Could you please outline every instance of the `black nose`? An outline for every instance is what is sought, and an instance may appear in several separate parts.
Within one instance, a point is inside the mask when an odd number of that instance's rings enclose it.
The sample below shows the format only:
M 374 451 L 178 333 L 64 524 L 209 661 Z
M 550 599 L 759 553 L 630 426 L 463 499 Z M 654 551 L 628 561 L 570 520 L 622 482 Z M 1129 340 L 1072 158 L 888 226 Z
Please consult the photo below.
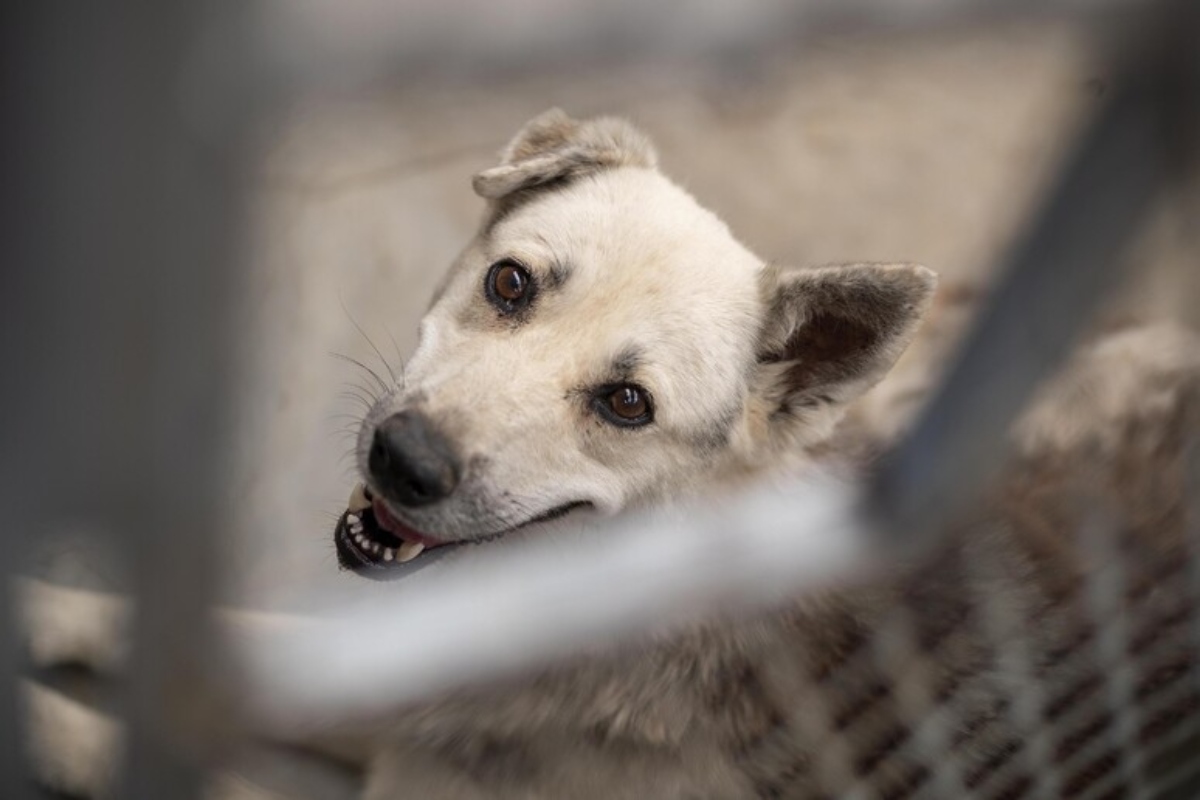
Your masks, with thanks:
M 460 463 L 448 439 L 422 414 L 412 411 L 405 411 L 385 419 L 375 430 L 368 458 L 368 468 L 375 483 L 393 499 L 406 506 L 416 507 L 432 504 L 450 495 L 459 482 Z

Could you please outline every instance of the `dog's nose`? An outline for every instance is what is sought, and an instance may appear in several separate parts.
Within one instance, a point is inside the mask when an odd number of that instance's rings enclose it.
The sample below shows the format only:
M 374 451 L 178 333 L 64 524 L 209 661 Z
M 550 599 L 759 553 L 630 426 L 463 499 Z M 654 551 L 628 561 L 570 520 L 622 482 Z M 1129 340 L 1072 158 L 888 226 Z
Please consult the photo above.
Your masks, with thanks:
M 404 411 L 387 418 L 375 430 L 368 458 L 368 468 L 375 483 L 393 499 L 406 506 L 414 507 L 432 504 L 450 495 L 459 482 L 460 463 L 449 440 L 423 415 L 414 411 Z

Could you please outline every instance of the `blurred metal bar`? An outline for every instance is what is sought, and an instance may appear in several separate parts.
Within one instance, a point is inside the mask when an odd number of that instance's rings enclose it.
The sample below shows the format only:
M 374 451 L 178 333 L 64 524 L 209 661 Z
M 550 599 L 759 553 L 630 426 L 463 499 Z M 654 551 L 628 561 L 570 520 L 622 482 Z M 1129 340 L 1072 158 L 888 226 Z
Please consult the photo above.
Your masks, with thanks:
M 999 785 L 1001 779 L 1010 780 L 1012 771 L 1022 767 L 1031 778 L 1030 796 L 1036 800 L 1053 800 L 1061 796 L 1060 771 L 1054 768 L 1053 747 L 1048 727 L 1044 722 L 1045 694 L 1036 676 L 1035 661 L 1025 629 L 1031 617 L 1030 602 L 1014 594 L 1007 602 L 991 602 L 982 588 L 988 585 L 989 571 L 993 565 L 972 561 L 966 565 L 975 596 L 972 601 L 978 612 L 985 634 L 995 652 L 999 671 L 1012 676 L 1013 685 L 1022 687 L 1021 691 L 1013 693 L 1012 701 L 1004 711 L 1017 733 L 1023 737 L 1022 749 L 1012 760 L 1008 769 L 1001 768 L 978 788 L 981 795 Z
M 195 709 L 210 708 L 212 641 L 205 636 L 220 483 L 218 464 L 224 447 L 226 365 L 233 351 L 229 321 L 236 225 L 243 219 L 239 198 L 240 92 L 223 71 L 239 65 L 244 37 L 226 37 L 212 53 L 212 22 L 240 7 L 236 2 L 200 6 L 122 2 L 86 4 L 49 0 L 33 4 L 4 4 L 15 17 L 5 29 L 6 74 L 17 78 L 7 93 L 5 159 L 14 163 L 16 193 L 4 207 L 6 224 L 3 305 L 5 390 L 0 479 L 5 519 L 50 530 L 71 519 L 123 536 L 136 573 L 139 612 L 128 744 L 132 766 L 122 796 L 148 798 L 199 796 L 202 760 Z M 0 735 L 7 759 L 10 746 L 11 663 L 5 663 Z M 0 638 L 6 657 L 13 638 L 5 629 Z M 3 779 L 19 773 L 3 762 Z M 6 547 L 4 567 L 12 565 L 11 547 Z
M 1148 795 L 1155 800 L 1194 800 L 1200 793 L 1200 761 L 1192 761 L 1177 768 L 1170 773 L 1157 780 L 1153 795 Z
M 1089 563 L 1101 565 L 1087 572 L 1085 579 L 1086 606 L 1097 631 L 1091 646 L 1103 683 L 1103 696 L 1112 720 L 1102 736 L 1118 755 L 1117 772 L 1127 790 L 1135 797 L 1144 797 L 1147 791 L 1145 769 L 1138 738 L 1141 722 L 1136 691 L 1137 681 L 1130 648 L 1130 624 L 1126 607 L 1126 599 L 1129 581 L 1118 539 L 1115 518 L 1100 500 L 1088 499 L 1099 506 L 1086 513 L 1078 534 L 1080 551 L 1089 555 Z
M 597 642 L 646 632 L 713 614 L 777 604 L 800 587 L 821 587 L 865 579 L 874 560 L 856 492 L 831 481 L 751 490 L 723 503 L 670 514 L 634 516 L 572 536 L 566 531 L 548 540 L 534 539 L 473 560 L 420 573 L 372 594 L 370 602 L 330 608 L 330 614 L 304 624 L 252 631 L 236 649 L 243 657 L 247 699 L 270 728 L 280 730 L 341 715 L 377 714 L 444 690 L 533 668 L 593 646 Z M 738 547 L 729 547 L 730 531 L 736 530 Z
M 54 85 L 49 33 L 52 26 L 48 7 L 36 4 L 4 3 L 0 9 L 0 92 L 5 124 L 0 127 L 0 231 L 0 373 L 6 377 L 0 395 L 0 667 L 0 797 L 18 800 L 33 796 L 22 757 L 23 735 L 17 700 L 19 659 L 12 579 L 37 524 L 45 521 L 36 514 L 36 497 L 47 490 L 34 475 L 37 454 L 33 449 L 38 437 L 36 409 L 48 398 L 39 395 L 39 350 L 46 356 L 48 329 L 37 301 L 43 299 L 36 266 L 53 250 L 47 194 L 48 166 L 42 158 L 55 113 L 53 98 L 44 93 Z
M 247 137 L 260 77 L 251 70 L 245 4 L 231 0 L 197 5 L 123 3 L 107 12 L 122 19 L 110 43 L 137 101 L 128 118 L 133 141 L 143 149 L 142 181 L 126 207 L 150 230 L 131 243 L 131 257 L 146 292 L 133 310 L 147 322 L 141 390 L 147 398 L 134 497 L 125 514 L 136 601 L 124 796 L 141 798 L 200 798 L 207 771 L 231 733 L 235 707 L 218 673 L 223 664 L 208 611 L 215 599 L 218 540 L 226 509 L 225 456 L 230 451 L 229 374 L 235 349 L 234 280 L 243 273 L 241 226 L 246 223 Z
M 1184 448 L 1183 481 L 1185 523 L 1184 540 L 1184 551 L 1186 555 L 1189 599 L 1195 610 L 1191 618 L 1190 629 L 1193 661 L 1191 675 L 1194 687 L 1200 694 L 1200 432 L 1194 432 Z M 1194 430 L 1200 427 L 1200 420 L 1193 420 Z
M 1172 140 L 1168 130 L 1179 98 L 1162 71 L 1163 48 L 1190 46 L 1188 40 L 1163 33 L 1169 19 L 1146 19 L 1151 35 L 1134 43 L 1116 75 L 1114 95 L 1082 137 L 1026 233 L 1009 255 L 1002 279 L 961 350 L 943 386 L 905 443 L 886 461 L 873 486 L 877 512 L 899 535 L 932 537 L 944 521 L 974 504 L 1003 459 L 1010 427 L 1036 385 L 1062 360 L 1118 274 L 1123 252 L 1169 184 Z
M 893 676 L 892 691 L 899 713 L 911 734 L 901 747 L 914 762 L 929 767 L 931 773 L 930 782 L 936 797 L 953 798 L 969 798 L 972 794 L 965 783 L 958 753 L 953 746 L 953 732 L 961 730 L 964 720 L 955 712 L 953 698 L 939 699 L 932 679 L 938 672 L 934 663 L 936 656 L 921 650 L 914 610 L 901 601 L 876 630 L 869 645 L 881 674 Z
M 1074 774 L 1112 750 L 1112 741 L 1102 729 L 1097 731 L 1070 755 L 1047 766 L 1045 777 L 1058 786 L 1064 777 Z M 1049 724 L 1038 718 L 1038 724 L 1043 736 L 1050 743 L 1052 734 L 1060 739 L 1095 725 L 1098 714 L 1106 713 L 1104 709 L 1088 703 L 1080 703 L 1060 714 Z M 1145 718 L 1150 718 L 1189 701 L 1192 689 L 1184 678 L 1177 683 L 1157 693 L 1151 698 L 1141 700 L 1139 709 Z M 1125 778 L 1119 769 L 1113 769 L 1109 775 L 1092 786 L 1080 799 L 1101 798 Z M 1001 768 L 976 789 L 983 794 L 999 787 L 1002 781 L 1014 777 L 1014 770 L 1024 765 L 1015 757 L 1008 767 Z M 1167 642 L 1137 655 L 1147 662 L 1168 649 L 1172 643 Z M 1071 659 L 1078 667 L 1081 660 L 1091 662 L 1092 649 L 1084 646 Z M 1152 761 L 1160 751 L 1156 749 L 1157 742 L 1145 747 L 1142 762 Z M 1186 731 L 1190 726 L 1184 721 L 1178 729 Z M 1062 795 L 1056 792 L 1048 797 L 1057 798 Z M 1027 749 L 1030 745 L 1027 739 L 1022 749 Z M 1174 732 L 1168 735 L 1168 740 L 1175 736 Z M 1024 688 L 1018 694 L 1024 698 Z M 1047 753 L 1053 755 L 1053 749 L 1048 749 Z M 1031 685 L 1013 683 L 1024 687 Z
M 834 715 L 827 697 L 818 683 L 811 675 L 805 675 L 801 691 L 796 696 L 793 712 L 788 715 L 784 731 L 800 730 L 805 740 L 823 742 L 824 746 L 813 754 L 812 775 L 816 790 L 824 796 L 839 797 L 843 800 L 866 800 L 871 796 L 853 788 L 855 771 L 853 765 L 854 755 L 846 737 L 839 734 L 834 722 Z
M 1145 761 L 1152 762 L 1166 755 L 1179 755 L 1174 764 L 1165 766 L 1149 777 L 1150 787 L 1139 793 L 1126 792 L 1128 796 L 1141 800 L 1145 798 L 1191 800 L 1197 797 L 1194 787 L 1200 784 L 1200 760 L 1195 755 L 1196 745 L 1200 740 L 1200 722 L 1194 717 L 1189 721 L 1182 722 L 1162 739 L 1148 743 L 1144 747 Z M 1123 786 L 1123 774 L 1115 768 L 1077 796 L 1078 800 L 1102 800 L 1113 797 L 1113 791 Z M 1181 754 L 1176 753 L 1176 748 L 1187 747 L 1187 751 Z M 1192 792 L 1181 792 L 1181 787 L 1193 787 Z M 1091 749 L 1092 755 L 1100 755 L 1096 750 Z M 1186 701 L 1187 697 L 1180 697 L 1179 701 Z
M 0 796 L 20 800 L 26 796 L 28 788 L 25 784 L 24 771 L 21 762 L 21 735 L 17 699 L 18 684 L 17 677 L 19 660 L 16 645 L 18 640 L 9 587 L 9 572 L 7 566 L 12 564 L 18 549 L 11 533 L 3 532 L 0 537 L 6 540 L 0 547 L 0 560 L 6 567 L 0 579 L 3 583 L 0 602 Z M 6 473 L 0 471 L 0 480 Z M 0 498 L 1 503 L 9 498 Z
M 698 58 L 717 63 L 760 57 L 764 50 L 844 32 L 864 33 L 923 30 L 1036 18 L 1097 16 L 1136 8 L 1143 0 L 801 0 L 763 0 L 749 12 L 739 0 L 662 0 L 652 3 L 624 0 L 588 4 L 554 0 L 513 5 L 476 0 L 449 2 L 398 3 L 385 0 L 262 0 L 264 48 L 278 69 L 305 84 L 353 83 L 392 76 L 407 78 L 432 72 L 478 78 L 542 69 L 560 69 L 638 59 L 651 63 L 665 59 Z

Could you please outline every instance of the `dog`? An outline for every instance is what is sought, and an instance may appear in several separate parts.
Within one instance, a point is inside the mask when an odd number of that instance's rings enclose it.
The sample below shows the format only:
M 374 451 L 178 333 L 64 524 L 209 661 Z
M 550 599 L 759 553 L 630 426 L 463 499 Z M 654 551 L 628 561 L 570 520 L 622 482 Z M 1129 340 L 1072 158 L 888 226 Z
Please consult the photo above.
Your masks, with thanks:
M 589 654 L 531 675 L 428 700 L 360 733 L 339 729 L 320 746 L 335 753 L 356 750 L 366 770 L 363 800 L 523 798 L 624 799 L 817 798 L 861 790 L 880 797 L 940 796 L 939 766 L 954 762 L 961 783 L 984 797 L 1016 797 L 1039 779 L 1018 765 L 1028 731 L 1012 700 L 1019 674 L 981 622 L 985 605 L 1004 609 L 1046 701 L 1044 720 L 1058 705 L 1096 704 L 1096 660 L 1077 657 L 1093 632 L 1081 606 L 1095 562 L 1069 535 L 1083 523 L 1082 492 L 1101 491 L 1138 569 L 1127 613 L 1156 649 L 1135 667 L 1144 696 L 1177 684 L 1195 664 L 1179 614 L 1185 443 L 1196 422 L 1200 350 L 1184 331 L 1157 328 L 1114 333 L 1085 348 L 1015 431 L 1012 464 L 976 516 L 959 522 L 938 551 L 898 565 L 889 580 L 801 598 L 756 618 L 718 619 Z M 398 579 L 468 551 L 479 557 L 515 538 L 550 535 L 567 523 L 672 503 L 781 472 L 802 474 L 836 460 L 841 424 L 851 406 L 890 371 L 932 306 L 937 278 L 914 264 L 853 264 L 790 269 L 766 264 L 736 239 L 722 221 L 659 171 L 653 145 L 629 123 L 612 117 L 578 121 L 554 109 L 526 123 L 496 165 L 474 176 L 474 190 L 487 201 L 482 225 L 438 287 L 400 381 L 375 402 L 361 423 L 355 452 L 360 479 L 332 533 L 341 567 L 367 578 Z M 110 787 L 119 734 L 112 723 L 36 686 L 29 696 L 33 756 L 44 781 L 89 797 Z M 123 609 L 42 584 L 25 585 L 30 647 L 38 661 L 119 662 Z M 924 705 L 912 702 L 908 673 L 873 652 L 874 632 L 907 618 L 926 686 Z M 922 752 L 922 716 L 938 704 L 954 721 L 945 753 Z M 1068 726 L 1052 735 L 1050 762 L 1067 766 L 1075 752 L 1061 742 L 1091 739 Z M 1063 788 L 1065 797 L 1111 775 L 1111 770 Z M 352 749 L 328 742 L 341 734 L 367 744 Z M 1107 730 L 1086 713 L 1079 729 Z M 1179 707 L 1194 714 L 1195 694 Z
M 882 378 L 910 340 L 934 293 L 934 273 L 917 265 L 854 265 L 791 271 L 768 267 L 735 239 L 723 223 L 657 170 L 654 149 L 631 125 L 609 118 L 578 123 L 558 111 L 532 120 L 506 149 L 501 165 L 475 176 L 474 189 L 490 202 L 482 228 L 448 273 L 421 325 L 417 352 L 404 367 L 404 384 L 375 403 L 361 427 L 356 458 L 368 492 L 335 534 L 342 564 L 370 575 L 426 559 L 448 546 L 500 537 L 511 530 L 584 507 L 608 514 L 694 494 L 697 489 L 805 458 L 816 443 L 826 440 L 849 404 Z

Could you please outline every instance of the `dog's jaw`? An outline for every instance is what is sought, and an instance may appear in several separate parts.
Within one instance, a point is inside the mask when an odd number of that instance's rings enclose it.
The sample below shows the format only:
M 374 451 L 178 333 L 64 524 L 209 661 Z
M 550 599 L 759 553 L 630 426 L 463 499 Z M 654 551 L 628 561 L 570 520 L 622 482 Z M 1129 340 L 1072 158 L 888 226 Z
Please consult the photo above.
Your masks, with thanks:
M 347 509 L 339 518 L 334 528 L 334 541 L 340 566 L 360 576 L 375 580 L 391 580 L 405 577 L 440 560 L 450 553 L 464 546 L 495 542 L 511 531 L 560 518 L 579 508 L 592 507 L 592 503 L 585 501 L 573 501 L 552 508 L 521 523 L 497 532 L 463 540 L 443 541 L 414 529 L 394 515 L 387 505 L 364 484 L 358 484 L 351 494 Z

